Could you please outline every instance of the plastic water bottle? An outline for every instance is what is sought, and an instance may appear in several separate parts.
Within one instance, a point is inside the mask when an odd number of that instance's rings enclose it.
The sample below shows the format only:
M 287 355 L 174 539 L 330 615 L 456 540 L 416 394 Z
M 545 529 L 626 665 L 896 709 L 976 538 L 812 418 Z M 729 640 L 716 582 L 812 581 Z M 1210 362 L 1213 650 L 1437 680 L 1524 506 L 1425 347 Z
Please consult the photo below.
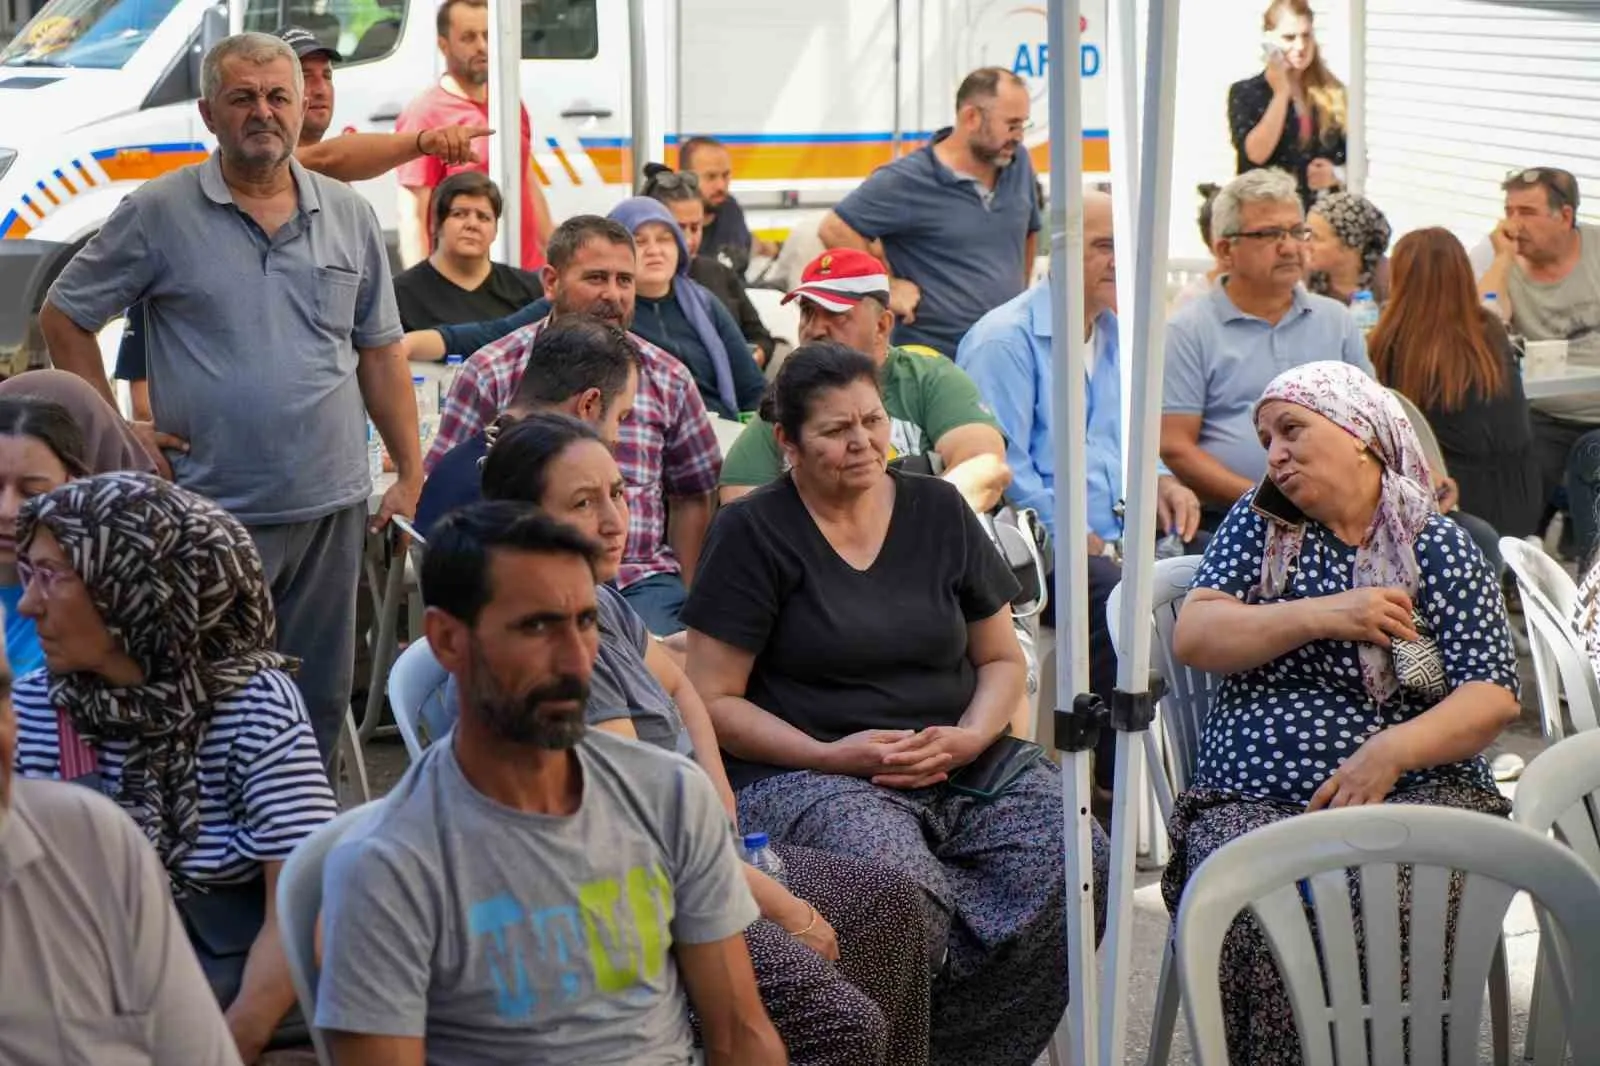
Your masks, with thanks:
M 771 847 L 767 833 L 756 832 L 743 835 L 743 859 L 748 863 L 781 884 L 786 884 L 786 874 L 784 865 L 781 859 Z
M 372 421 L 367 419 L 367 453 L 370 477 L 376 482 L 381 478 L 384 472 L 384 447 L 381 437 Z
M 1377 324 L 1380 312 L 1372 293 L 1368 290 L 1360 290 L 1355 293 L 1349 310 L 1361 332 L 1365 337 Z
M 439 383 L 438 390 L 438 410 L 442 412 L 446 402 L 462 370 L 465 361 L 462 355 L 448 355 L 445 360 L 445 372 Z
M 436 387 L 432 387 L 424 375 L 414 375 L 412 380 L 418 414 L 420 439 L 424 451 L 428 447 L 436 431 L 439 411 L 438 392 Z
M 1489 292 L 1482 297 L 1481 306 L 1493 316 L 1495 320 L 1503 323 L 1504 321 L 1496 292 Z

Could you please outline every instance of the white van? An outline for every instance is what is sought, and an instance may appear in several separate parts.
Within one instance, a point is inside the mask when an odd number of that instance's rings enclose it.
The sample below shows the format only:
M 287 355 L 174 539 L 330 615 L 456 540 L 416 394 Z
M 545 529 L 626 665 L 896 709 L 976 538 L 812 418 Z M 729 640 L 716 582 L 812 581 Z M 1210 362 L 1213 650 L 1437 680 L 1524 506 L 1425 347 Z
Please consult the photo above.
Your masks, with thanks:
M 46 289 L 67 258 L 95 232 L 120 198 L 144 181 L 205 158 L 213 144 L 196 110 L 201 55 L 232 26 L 268 32 L 290 23 L 310 30 L 347 57 L 336 70 L 336 110 L 331 133 L 390 130 L 405 103 L 439 77 L 434 0 L 231 0 L 231 7 L 208 0 L 53 0 L 0 53 L 0 371 L 26 366 L 28 332 Z M 757 232 L 782 232 L 797 214 L 814 217 L 897 152 L 910 151 L 951 118 L 954 89 L 966 71 L 989 63 L 1015 70 L 1035 87 L 1035 129 L 1029 138 L 1038 170 L 1045 171 L 1044 7 L 1001 0 L 662 0 L 648 7 L 651 130 L 664 131 L 650 155 L 676 161 L 675 144 L 695 134 L 712 134 L 730 146 L 737 192 Z M 629 41 L 626 0 L 521 0 L 523 95 L 533 123 L 536 166 L 555 217 L 608 209 L 628 193 L 637 170 L 629 148 Z M 1104 18 L 1085 19 L 1086 115 L 1104 115 Z M 393 239 L 398 193 L 392 176 L 360 185 Z M 1085 162 L 1091 172 L 1109 167 L 1104 121 L 1086 117 Z

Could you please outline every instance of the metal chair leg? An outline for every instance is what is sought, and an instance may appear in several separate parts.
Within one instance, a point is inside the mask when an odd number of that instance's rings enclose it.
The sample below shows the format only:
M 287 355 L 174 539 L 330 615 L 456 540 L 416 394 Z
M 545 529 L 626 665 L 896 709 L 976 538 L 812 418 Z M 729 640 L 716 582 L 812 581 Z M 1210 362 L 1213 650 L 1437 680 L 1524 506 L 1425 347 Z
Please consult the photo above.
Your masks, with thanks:
M 1178 1013 L 1180 991 L 1178 986 L 1174 942 L 1169 932 L 1164 950 L 1159 977 L 1147 1061 L 1148 1066 L 1168 1066 Z
M 342 811 L 367 802 L 371 795 L 358 729 L 352 712 L 347 710 L 336 750 L 334 781 L 337 801 Z M 344 785 L 348 777 L 355 794 L 350 796 Z

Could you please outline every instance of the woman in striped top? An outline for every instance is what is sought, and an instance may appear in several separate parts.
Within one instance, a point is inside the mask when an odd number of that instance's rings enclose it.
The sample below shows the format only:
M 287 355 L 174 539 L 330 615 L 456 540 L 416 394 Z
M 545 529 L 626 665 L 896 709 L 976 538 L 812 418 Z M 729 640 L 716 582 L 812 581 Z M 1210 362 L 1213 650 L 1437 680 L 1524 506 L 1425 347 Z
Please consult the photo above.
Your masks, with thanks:
M 14 694 L 19 730 L 15 763 L 19 775 L 77 781 L 111 796 L 140 826 L 161 857 L 190 940 L 221 1004 L 243 1061 L 252 1063 L 265 1049 L 305 1040 L 273 912 L 277 874 L 294 846 L 337 812 L 289 660 L 275 652 L 275 620 L 259 557 L 246 529 L 212 502 L 149 475 L 120 472 L 71 482 L 27 502 L 17 520 L 18 570 L 25 590 L 19 609 L 35 621 L 47 666 L 18 680 Z

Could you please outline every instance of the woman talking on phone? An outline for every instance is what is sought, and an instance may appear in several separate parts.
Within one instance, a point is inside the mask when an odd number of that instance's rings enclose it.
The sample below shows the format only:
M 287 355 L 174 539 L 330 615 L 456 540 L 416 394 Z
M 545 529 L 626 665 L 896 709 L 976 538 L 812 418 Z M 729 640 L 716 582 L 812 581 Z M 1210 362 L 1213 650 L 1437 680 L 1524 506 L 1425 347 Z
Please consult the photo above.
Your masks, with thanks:
M 1315 41 L 1312 10 L 1308 0 L 1274 0 L 1263 14 L 1263 72 L 1233 84 L 1228 93 L 1228 117 L 1239 173 L 1258 168 L 1279 168 L 1295 176 L 1305 206 L 1309 207 L 1317 192 L 1340 184 L 1336 168 L 1346 162 L 1347 101 L 1344 84 L 1325 66 Z
M 1178 619 L 1173 648 L 1185 665 L 1222 676 L 1203 729 L 1194 783 L 1175 803 L 1169 829 L 1174 855 L 1163 877 L 1163 895 L 1174 916 L 1189 875 L 1223 844 L 1263 825 L 1319 809 L 1385 803 L 1436 804 L 1502 816 L 1509 811 L 1480 752 L 1519 714 L 1517 672 L 1497 577 L 1466 532 L 1439 514 L 1420 442 L 1395 397 L 1359 369 L 1337 362 L 1315 362 L 1287 371 L 1271 381 L 1254 410 L 1258 433 L 1268 452 L 1268 472 L 1260 487 L 1238 501 L 1210 541 Z M 1253 917 L 1235 922 L 1223 951 L 1224 1014 L 1232 1063 L 1280 1066 L 1301 1062 L 1296 1026 L 1269 947 Z

